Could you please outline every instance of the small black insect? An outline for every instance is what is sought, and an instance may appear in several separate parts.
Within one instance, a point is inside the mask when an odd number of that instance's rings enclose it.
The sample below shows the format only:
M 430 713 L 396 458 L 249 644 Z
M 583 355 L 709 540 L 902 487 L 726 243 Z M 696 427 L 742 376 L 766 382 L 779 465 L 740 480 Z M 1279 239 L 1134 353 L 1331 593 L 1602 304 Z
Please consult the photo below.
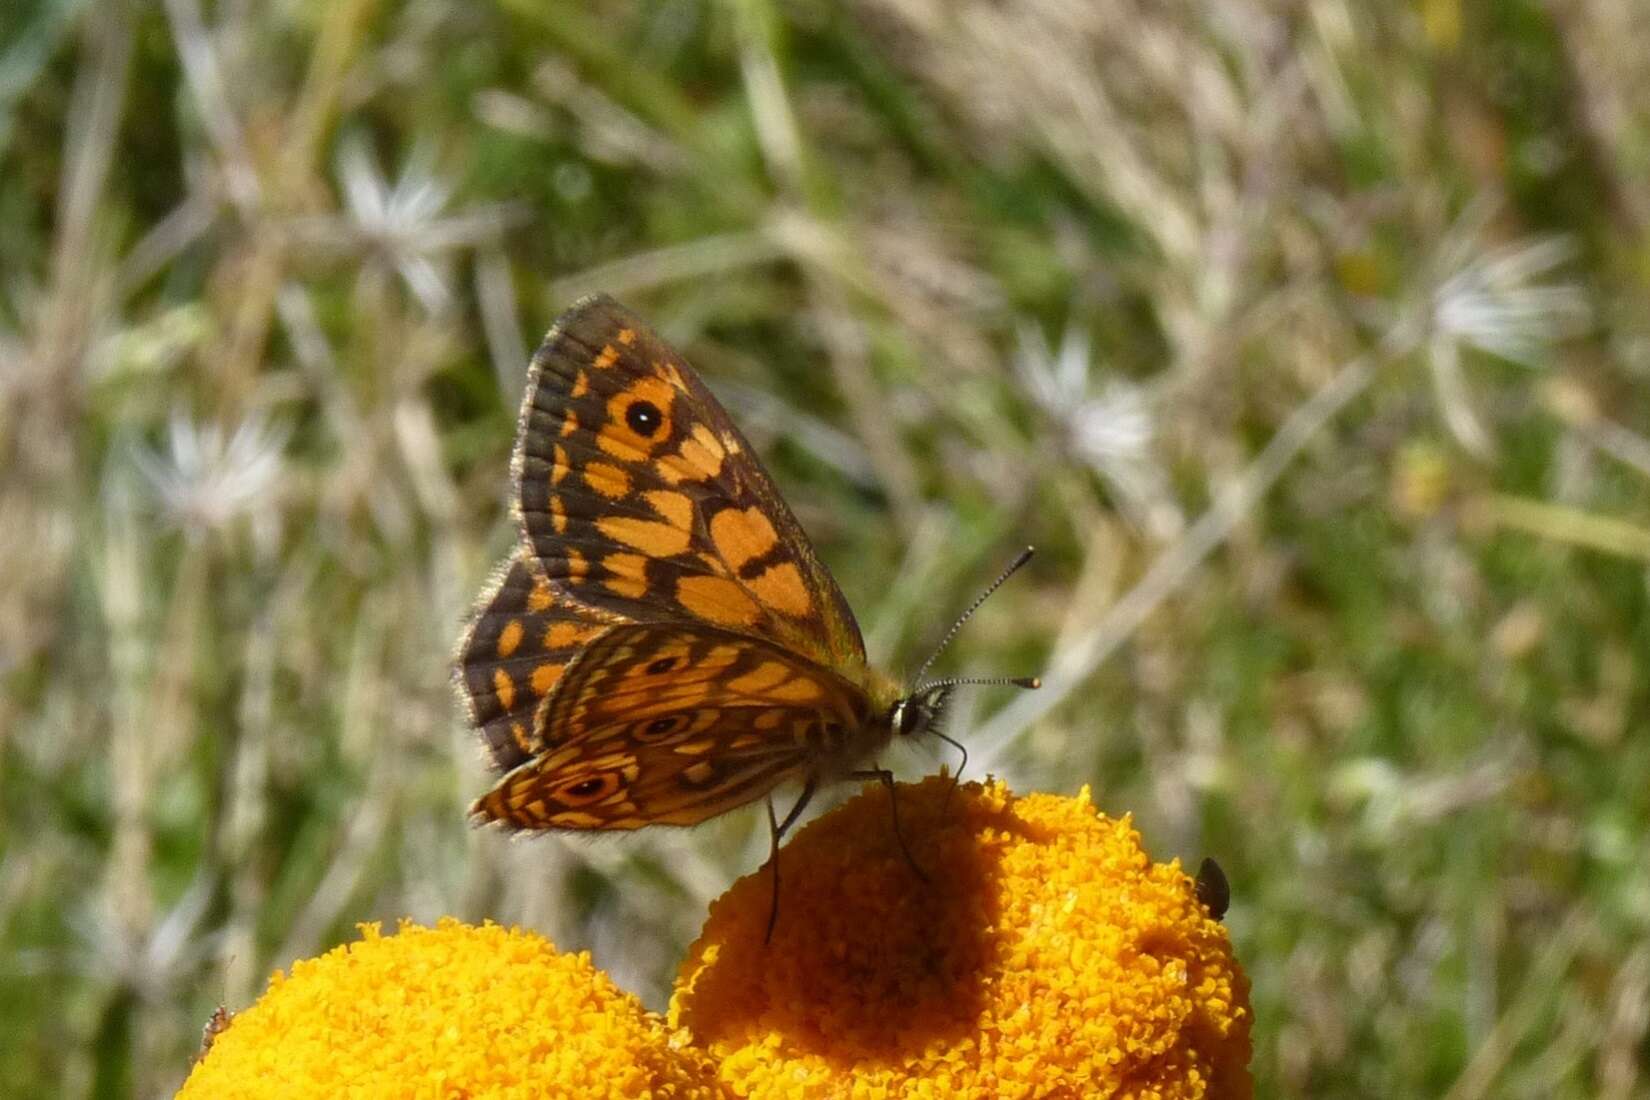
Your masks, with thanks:
M 1213 917 L 1218 920 L 1224 917 L 1229 907 L 1231 896 L 1229 882 L 1224 872 L 1213 858 L 1204 858 L 1199 866 L 1195 881 L 1195 892 L 1197 897 L 1205 906 Z

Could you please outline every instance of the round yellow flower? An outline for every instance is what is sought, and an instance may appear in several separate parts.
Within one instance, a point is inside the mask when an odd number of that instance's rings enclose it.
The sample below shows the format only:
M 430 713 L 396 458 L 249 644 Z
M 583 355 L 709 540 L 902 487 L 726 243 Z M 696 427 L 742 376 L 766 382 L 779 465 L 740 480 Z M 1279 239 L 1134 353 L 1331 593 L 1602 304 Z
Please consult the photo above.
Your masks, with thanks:
M 276 972 L 266 993 L 218 1034 L 178 1095 L 183 1100 L 226 1097 L 301 1100 L 312 1097 L 547 1098 L 715 1097 L 721 1094 L 706 1058 L 690 1050 L 672 1048 L 661 1021 L 592 966 L 587 954 L 563 955 L 537 934 L 490 924 L 474 928 L 447 917 L 434 930 L 404 923 L 396 935 L 383 936 L 376 925 L 362 925 L 363 940 L 295 965 L 290 976 Z
M 1233 959 L 1225 929 L 1197 902 L 1192 881 L 1176 864 L 1152 864 L 1130 823 L 1099 817 L 1087 797 L 1012 796 L 1000 782 L 959 787 L 937 777 L 897 791 L 902 831 L 927 881 L 917 875 L 900 852 L 891 824 L 888 792 L 874 787 L 804 829 L 781 853 L 782 895 L 773 942 L 763 945 L 772 889 L 765 870 L 746 876 L 718 901 L 680 973 L 670 1018 L 720 1063 L 722 1080 L 740 1095 L 759 1097 L 1032 1097 L 1245 1098 L 1251 1096 L 1248 982 Z

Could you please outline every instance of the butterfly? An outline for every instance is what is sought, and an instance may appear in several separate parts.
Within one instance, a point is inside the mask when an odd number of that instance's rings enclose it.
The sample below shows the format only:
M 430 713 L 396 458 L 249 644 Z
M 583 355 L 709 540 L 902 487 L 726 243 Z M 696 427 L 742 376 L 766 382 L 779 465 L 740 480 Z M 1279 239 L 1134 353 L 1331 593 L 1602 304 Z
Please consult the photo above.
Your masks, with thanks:
M 802 793 L 781 824 L 768 803 L 773 850 L 821 784 L 851 776 L 878 777 L 893 790 L 890 773 L 863 765 L 895 737 L 936 733 L 950 692 L 963 679 L 921 684 L 910 692 L 868 662 L 860 631 L 839 588 L 737 427 L 689 365 L 633 314 L 606 296 L 576 303 L 558 320 L 532 358 L 512 463 L 514 510 L 522 539 L 515 553 L 496 570 L 458 647 L 455 675 L 469 715 L 500 778 L 471 808 L 471 818 L 517 830 L 629 830 L 657 824 L 690 826 L 770 794 L 780 784 L 799 781 Z M 1024 563 L 1029 549 L 996 583 Z M 1037 686 L 1032 679 L 995 681 Z

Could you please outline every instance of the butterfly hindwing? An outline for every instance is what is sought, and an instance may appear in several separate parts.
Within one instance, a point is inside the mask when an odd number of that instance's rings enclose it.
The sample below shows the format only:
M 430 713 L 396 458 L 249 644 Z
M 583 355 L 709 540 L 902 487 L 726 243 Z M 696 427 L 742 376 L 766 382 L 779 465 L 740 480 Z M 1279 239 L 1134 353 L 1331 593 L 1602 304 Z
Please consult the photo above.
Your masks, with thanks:
M 862 638 L 843 597 L 741 434 L 694 372 L 643 323 L 608 297 L 585 299 L 565 313 L 535 355 L 522 411 L 514 469 L 523 534 L 545 576 L 576 600 L 634 621 L 693 621 L 764 639 L 824 666 L 846 670 L 864 668 Z
M 497 568 L 480 602 L 480 609 L 460 642 L 456 659 L 457 677 L 471 722 L 481 735 L 493 765 L 502 772 L 517 767 L 546 746 L 535 716 L 542 701 L 556 688 L 574 657 L 622 618 L 584 606 L 567 598 L 538 570 L 531 555 L 523 550 Z
M 544 705 L 546 737 L 554 743 L 586 739 L 594 727 L 707 705 L 728 709 L 759 707 L 797 707 L 816 712 L 822 723 L 846 726 L 865 722 L 869 703 L 865 693 L 829 671 L 763 641 L 699 624 L 636 624 L 610 630 L 587 646 L 570 669 L 563 685 Z
M 802 776 L 822 760 L 853 752 L 851 742 L 871 727 L 865 694 L 833 674 L 763 641 L 715 629 L 681 624 L 638 624 L 612 627 L 586 647 L 539 710 L 547 750 L 504 776 L 471 810 L 479 818 L 523 829 L 629 829 L 657 823 L 691 825 L 762 796 L 782 781 Z
M 566 745 L 535 758 L 508 773 L 470 809 L 474 818 L 522 830 L 563 829 L 633 829 L 655 824 L 693 825 L 753 800 L 799 772 L 807 759 L 801 751 L 789 746 L 735 749 L 726 744 L 701 756 L 690 756 L 636 741 L 626 732 L 635 727 L 621 725 L 605 731 L 594 743 Z M 702 708 L 676 719 L 685 729 L 696 730 L 701 723 L 726 738 L 738 738 L 761 712 L 723 712 L 715 708 Z M 806 712 L 792 708 L 780 715 L 789 724 L 806 720 Z

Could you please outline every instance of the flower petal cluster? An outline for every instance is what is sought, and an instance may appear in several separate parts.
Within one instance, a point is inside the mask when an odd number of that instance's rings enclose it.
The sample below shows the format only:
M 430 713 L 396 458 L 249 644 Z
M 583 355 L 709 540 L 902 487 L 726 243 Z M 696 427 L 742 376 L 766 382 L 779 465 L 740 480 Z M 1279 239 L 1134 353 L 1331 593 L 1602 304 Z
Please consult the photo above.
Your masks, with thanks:
M 362 925 L 362 939 L 275 974 L 266 993 L 220 1032 L 179 1093 L 180 1100 L 211 1098 L 429 1097 L 566 1098 L 708 1098 L 723 1095 L 704 1056 L 672 1046 L 661 1022 L 592 965 L 587 954 L 565 955 L 536 933 L 490 924 L 475 928 L 448 917 L 429 929 L 404 922 L 396 934 L 382 935 L 377 925 Z
M 776 933 L 764 944 L 772 884 L 763 872 L 745 877 L 717 902 L 681 971 L 670 1017 L 719 1063 L 723 1080 L 739 1095 L 767 1097 L 1088 1097 L 1241 1098 L 1251 1096 L 1249 991 L 1223 928 L 1196 899 L 1193 882 L 1176 864 L 1152 864 L 1129 820 L 1097 815 L 1087 795 L 1013 797 L 1001 782 L 962 786 L 939 777 L 897 790 L 901 831 L 917 868 L 903 854 L 891 824 L 888 792 L 875 787 L 804 829 L 782 852 L 782 889 Z

